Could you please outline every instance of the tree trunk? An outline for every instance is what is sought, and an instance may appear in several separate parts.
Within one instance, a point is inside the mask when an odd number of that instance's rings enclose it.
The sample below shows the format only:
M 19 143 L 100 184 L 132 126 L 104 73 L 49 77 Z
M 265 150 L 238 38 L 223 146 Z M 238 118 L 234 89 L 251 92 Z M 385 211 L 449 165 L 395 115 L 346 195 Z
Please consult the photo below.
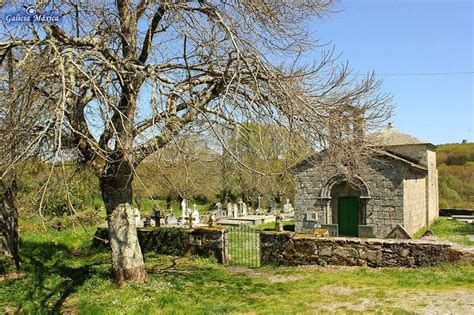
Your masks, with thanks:
M 3 256 L 8 260 L 12 260 L 17 270 L 20 268 L 19 245 L 18 228 L 18 212 L 14 200 L 14 196 L 16 188 L 16 184 L 14 180 L 9 185 L 5 185 L 2 179 L 0 183 L 0 236 L 0 257 Z
M 100 178 L 100 186 L 107 213 L 107 217 L 111 249 L 112 251 L 112 277 L 115 283 L 121 285 L 128 281 L 139 282 L 143 282 L 147 279 L 142 252 L 139 245 L 135 223 L 134 212 L 132 206 L 132 181 L 133 177 L 132 168 L 125 160 L 119 158 L 120 162 L 115 162 L 105 169 L 110 170 Z

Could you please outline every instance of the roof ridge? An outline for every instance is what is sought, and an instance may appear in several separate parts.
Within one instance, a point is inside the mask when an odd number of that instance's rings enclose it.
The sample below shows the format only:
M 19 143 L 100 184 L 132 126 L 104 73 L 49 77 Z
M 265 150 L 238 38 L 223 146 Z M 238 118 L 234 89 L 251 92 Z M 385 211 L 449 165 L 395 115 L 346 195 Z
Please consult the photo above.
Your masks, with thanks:
M 403 132 L 393 127 L 391 123 L 389 123 L 386 128 L 375 132 L 368 135 L 368 139 L 373 140 L 370 142 L 376 142 L 373 144 L 377 145 L 378 144 L 382 146 L 408 145 L 419 144 L 431 144 L 430 142 L 423 140 L 409 134 Z

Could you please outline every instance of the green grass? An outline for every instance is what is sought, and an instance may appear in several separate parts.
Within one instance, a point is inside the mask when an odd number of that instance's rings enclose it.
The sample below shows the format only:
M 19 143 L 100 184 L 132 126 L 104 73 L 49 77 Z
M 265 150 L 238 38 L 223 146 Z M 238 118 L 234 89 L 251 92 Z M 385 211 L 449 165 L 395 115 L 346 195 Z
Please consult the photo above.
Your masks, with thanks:
M 0 312 L 44 313 L 75 312 L 82 314 L 203 314 L 248 313 L 274 314 L 313 313 L 324 311 L 351 312 L 357 312 L 359 304 L 369 299 L 371 303 L 362 311 L 398 313 L 419 312 L 422 304 L 442 299 L 444 294 L 474 296 L 474 266 L 448 265 L 432 268 L 408 269 L 377 269 L 363 268 L 281 267 L 267 266 L 256 269 L 225 267 L 212 260 L 196 258 L 176 258 L 149 253 L 145 255 L 146 266 L 150 280 L 144 284 L 131 284 L 120 288 L 110 282 L 110 252 L 91 248 L 91 231 L 69 229 L 61 232 L 51 231 L 44 233 L 22 233 L 21 250 L 24 279 L 0 281 Z M 456 309 L 456 305 L 449 305 L 451 311 Z M 392 301 L 393 297 L 398 297 L 397 302 Z M 464 301 L 458 298 L 460 304 Z
M 469 240 L 468 235 L 474 235 L 474 226 L 466 223 L 455 220 L 451 220 L 446 217 L 439 217 L 431 226 L 422 229 L 415 234 L 414 238 L 419 238 L 428 229 L 432 230 L 439 238 L 455 243 L 462 244 L 460 245 L 474 246 L 474 242 Z
M 275 222 L 270 222 L 268 223 L 262 224 L 255 227 L 255 229 L 263 231 L 264 230 L 271 230 L 275 229 Z M 288 221 L 283 221 L 284 228 L 285 227 L 289 227 L 295 224 L 294 220 L 290 220 Z

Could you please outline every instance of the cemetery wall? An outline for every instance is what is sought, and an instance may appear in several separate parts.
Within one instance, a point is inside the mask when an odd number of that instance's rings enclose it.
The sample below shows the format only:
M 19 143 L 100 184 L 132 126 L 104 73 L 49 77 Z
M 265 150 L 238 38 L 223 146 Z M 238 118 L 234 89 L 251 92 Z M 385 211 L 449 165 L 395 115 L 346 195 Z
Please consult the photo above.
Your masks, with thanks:
M 448 243 L 419 240 L 360 239 L 354 238 L 318 238 L 313 236 L 284 232 L 261 232 L 260 237 L 260 245 L 261 265 L 269 264 L 286 265 L 331 265 L 354 266 L 385 267 L 407 267 L 430 266 L 457 261 L 466 257 L 464 252 Z
M 179 256 L 183 257 L 196 255 L 205 258 L 214 258 L 220 263 L 227 264 L 227 250 L 225 245 L 227 240 L 226 230 L 221 227 L 201 227 L 193 229 L 162 227 L 137 228 L 138 239 L 143 252 L 154 252 L 163 255 Z M 105 243 L 99 239 L 108 239 L 108 230 L 104 226 L 97 229 L 94 244 L 99 246 Z

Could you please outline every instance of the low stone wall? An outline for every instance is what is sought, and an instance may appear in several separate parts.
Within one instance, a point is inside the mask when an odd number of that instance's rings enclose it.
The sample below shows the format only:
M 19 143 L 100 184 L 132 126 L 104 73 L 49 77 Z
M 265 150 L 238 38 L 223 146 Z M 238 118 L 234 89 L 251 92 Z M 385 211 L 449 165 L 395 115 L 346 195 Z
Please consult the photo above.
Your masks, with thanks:
M 339 237 L 331 238 L 317 238 L 313 236 L 284 232 L 261 232 L 260 237 L 260 246 L 261 264 L 294 265 L 331 265 L 354 266 L 385 267 L 407 267 L 430 266 L 461 260 L 463 256 L 463 252 L 453 247 L 448 243 L 419 240 L 398 240 L 343 238 Z
M 155 252 L 162 255 L 181 256 L 190 256 L 194 255 L 206 258 L 214 258 L 220 263 L 227 264 L 228 258 L 226 246 L 227 238 L 226 230 L 221 227 L 215 227 L 209 228 L 205 227 L 193 229 L 162 227 L 152 227 L 148 228 L 141 228 L 137 229 L 138 237 L 142 252 Z M 108 239 L 108 229 L 105 227 L 99 227 L 96 232 L 94 241 L 94 245 L 101 246 L 105 245 L 103 241 Z

